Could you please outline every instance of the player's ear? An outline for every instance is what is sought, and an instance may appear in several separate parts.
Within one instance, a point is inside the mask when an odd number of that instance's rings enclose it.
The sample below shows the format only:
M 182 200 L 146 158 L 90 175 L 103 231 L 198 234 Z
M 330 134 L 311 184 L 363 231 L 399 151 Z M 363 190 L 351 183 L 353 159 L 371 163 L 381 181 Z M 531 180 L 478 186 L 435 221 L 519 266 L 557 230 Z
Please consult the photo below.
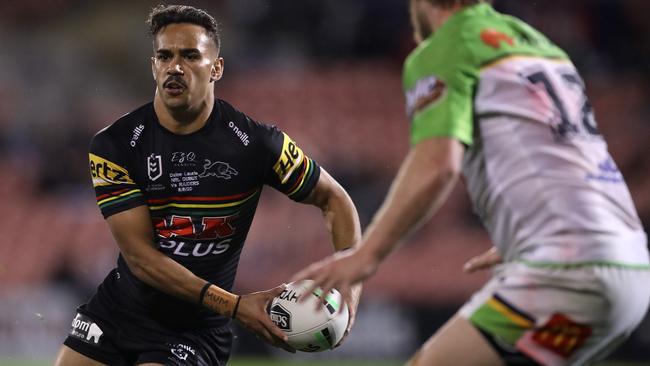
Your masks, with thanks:
M 154 81 L 156 80 L 155 63 L 155 57 L 152 56 L 150 59 L 151 59 L 151 70 Z
M 211 74 L 210 81 L 213 82 L 220 80 L 223 74 L 224 68 L 224 59 L 221 57 L 219 57 L 214 59 L 211 69 Z

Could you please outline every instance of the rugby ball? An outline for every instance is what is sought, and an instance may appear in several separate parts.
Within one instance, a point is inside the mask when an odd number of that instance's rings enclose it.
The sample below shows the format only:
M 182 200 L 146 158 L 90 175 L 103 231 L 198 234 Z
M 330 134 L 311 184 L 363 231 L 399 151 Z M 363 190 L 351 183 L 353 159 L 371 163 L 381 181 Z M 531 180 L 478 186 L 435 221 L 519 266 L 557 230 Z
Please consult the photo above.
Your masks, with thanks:
M 285 290 L 277 297 L 272 300 L 268 310 L 272 321 L 288 335 L 288 344 L 297 350 L 305 352 L 319 352 L 331 349 L 339 343 L 343 337 L 349 320 L 349 314 L 347 306 L 344 302 L 340 293 L 334 289 L 327 294 L 316 309 L 317 299 L 322 292 L 319 287 L 302 302 L 298 301 L 302 294 L 309 289 L 313 281 L 309 280 L 304 280 L 288 284 Z

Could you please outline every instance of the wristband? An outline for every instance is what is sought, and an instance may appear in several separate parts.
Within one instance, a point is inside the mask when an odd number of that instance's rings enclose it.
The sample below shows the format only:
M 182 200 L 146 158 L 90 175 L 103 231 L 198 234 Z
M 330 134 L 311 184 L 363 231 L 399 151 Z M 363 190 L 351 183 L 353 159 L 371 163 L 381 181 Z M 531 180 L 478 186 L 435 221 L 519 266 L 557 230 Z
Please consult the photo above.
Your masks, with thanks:
M 237 312 L 239 304 L 241 299 L 241 295 L 238 295 L 237 298 L 236 303 L 233 310 L 231 317 L 233 319 L 237 318 L 236 317 Z
M 199 304 L 202 305 L 203 305 L 203 301 L 206 293 L 209 288 L 212 284 L 213 283 L 207 282 L 202 288 L 200 292 L 199 299 Z

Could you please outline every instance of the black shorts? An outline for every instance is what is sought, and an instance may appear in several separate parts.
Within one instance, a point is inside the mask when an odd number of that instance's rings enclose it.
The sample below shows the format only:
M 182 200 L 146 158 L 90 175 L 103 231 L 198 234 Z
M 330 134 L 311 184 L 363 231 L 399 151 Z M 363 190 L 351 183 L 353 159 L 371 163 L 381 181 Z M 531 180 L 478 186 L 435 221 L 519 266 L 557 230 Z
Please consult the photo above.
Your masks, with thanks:
M 225 365 L 230 355 L 233 336 L 228 319 L 210 317 L 204 318 L 197 314 L 200 308 L 193 308 L 191 304 L 184 304 L 136 283 L 138 288 L 133 287 L 133 283 L 123 283 L 124 277 L 119 275 L 117 271 L 112 271 L 89 302 L 79 307 L 71 325 L 71 331 L 63 343 L 74 350 L 97 361 L 110 365 L 134 365 L 150 362 L 168 365 Z M 151 300 L 144 303 L 143 297 Z
M 110 365 L 135 365 L 148 362 L 160 363 L 166 365 L 225 365 L 229 357 L 232 343 L 232 332 L 229 325 L 218 328 L 205 329 L 177 334 L 160 334 L 155 337 L 148 335 L 137 340 L 137 334 L 130 334 L 126 337 L 121 337 L 119 330 L 117 332 L 114 325 L 105 324 L 99 319 L 95 320 L 91 315 L 86 315 L 81 306 L 73 321 L 71 332 L 65 340 L 64 344 L 74 350 L 97 361 Z

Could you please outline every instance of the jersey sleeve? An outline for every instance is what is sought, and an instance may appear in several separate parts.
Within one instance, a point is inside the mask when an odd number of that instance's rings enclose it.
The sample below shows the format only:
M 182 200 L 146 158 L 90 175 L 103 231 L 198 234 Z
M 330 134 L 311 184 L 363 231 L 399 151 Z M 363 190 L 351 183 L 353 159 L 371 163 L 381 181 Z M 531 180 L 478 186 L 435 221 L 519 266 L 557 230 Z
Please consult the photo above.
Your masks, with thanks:
M 126 167 L 127 163 L 123 153 L 108 136 L 101 132 L 94 137 L 91 143 L 89 155 L 89 163 L 90 171 L 98 205 L 103 216 L 107 218 L 112 215 L 131 208 L 146 204 L 144 197 L 140 189 L 133 179 Z
M 455 138 L 467 145 L 472 145 L 473 123 L 473 115 L 472 106 L 474 88 L 476 81 L 471 68 L 470 54 L 460 42 L 441 42 L 437 39 L 431 39 L 420 46 L 408 57 L 404 65 L 403 82 L 407 106 L 407 114 L 411 122 L 410 141 L 413 146 L 426 138 L 435 137 L 450 137 Z
M 313 159 L 309 158 L 295 142 L 285 133 L 274 127 L 270 127 L 265 137 L 265 145 L 270 155 L 269 163 L 267 167 L 266 183 L 286 195 L 293 200 L 299 202 L 304 200 L 316 185 L 320 176 L 320 167 Z

